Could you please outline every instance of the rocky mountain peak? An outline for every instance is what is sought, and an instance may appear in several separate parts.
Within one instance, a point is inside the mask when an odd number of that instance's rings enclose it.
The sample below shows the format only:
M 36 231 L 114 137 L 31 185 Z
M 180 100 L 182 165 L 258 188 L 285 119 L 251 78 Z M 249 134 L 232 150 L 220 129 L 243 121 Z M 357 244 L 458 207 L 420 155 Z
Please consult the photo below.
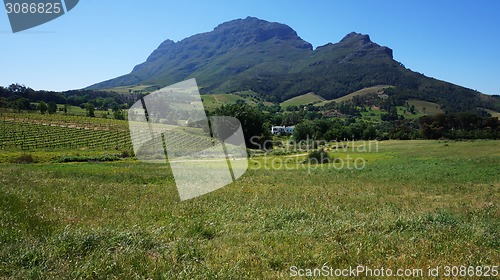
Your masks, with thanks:
M 373 43 L 372 42 L 369 36 L 369 35 L 353 32 L 352 32 L 348 34 L 339 42 L 342 43 L 346 43 L 359 42 L 363 44 Z
M 354 49 L 353 53 L 350 54 L 347 58 L 347 60 L 357 57 L 362 57 L 368 54 L 378 57 L 389 56 L 392 60 L 393 56 L 393 52 L 390 48 L 376 44 L 377 43 L 372 42 L 369 35 L 353 32 L 351 32 L 344 37 L 338 44 L 338 45 Z
M 234 42 L 238 46 L 245 46 L 260 43 L 272 39 L 290 42 L 299 48 L 310 49 L 312 50 L 312 45 L 300 38 L 294 30 L 287 25 L 275 22 L 270 22 L 253 17 L 248 17 L 244 19 L 238 19 L 223 23 L 217 26 L 211 33 L 214 35 L 213 38 L 223 39 L 227 41 Z

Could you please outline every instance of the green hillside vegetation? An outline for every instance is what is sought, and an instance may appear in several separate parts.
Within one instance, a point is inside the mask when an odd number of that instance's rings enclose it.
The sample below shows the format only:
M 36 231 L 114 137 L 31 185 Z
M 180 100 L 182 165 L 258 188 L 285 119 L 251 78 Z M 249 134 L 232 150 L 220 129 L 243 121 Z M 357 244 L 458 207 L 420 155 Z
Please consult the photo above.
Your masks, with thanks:
M 294 97 L 283 102 L 280 105 L 282 109 L 286 109 L 289 106 L 303 106 L 309 104 L 321 103 L 325 99 L 311 92 L 306 94 Z

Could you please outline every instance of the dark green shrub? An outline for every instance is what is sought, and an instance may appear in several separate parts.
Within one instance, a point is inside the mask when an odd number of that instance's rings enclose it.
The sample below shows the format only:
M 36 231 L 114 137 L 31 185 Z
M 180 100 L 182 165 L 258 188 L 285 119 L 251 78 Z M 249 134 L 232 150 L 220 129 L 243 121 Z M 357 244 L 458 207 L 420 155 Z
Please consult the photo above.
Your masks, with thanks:
M 306 162 L 313 163 L 323 164 L 324 163 L 330 163 L 332 160 L 327 152 L 322 149 L 318 149 L 320 150 L 315 150 L 310 152 L 306 161 Z
M 12 162 L 18 164 L 30 164 L 35 162 L 35 161 L 31 154 L 24 154 L 18 157 L 13 159 Z
M 127 150 L 123 150 L 121 153 L 121 158 L 126 158 L 133 157 L 134 155 L 133 151 Z
M 107 155 L 91 156 L 63 156 L 56 160 L 56 162 L 60 163 L 79 162 L 100 162 L 117 161 L 121 159 L 118 156 L 114 155 L 109 155 L 105 154 Z

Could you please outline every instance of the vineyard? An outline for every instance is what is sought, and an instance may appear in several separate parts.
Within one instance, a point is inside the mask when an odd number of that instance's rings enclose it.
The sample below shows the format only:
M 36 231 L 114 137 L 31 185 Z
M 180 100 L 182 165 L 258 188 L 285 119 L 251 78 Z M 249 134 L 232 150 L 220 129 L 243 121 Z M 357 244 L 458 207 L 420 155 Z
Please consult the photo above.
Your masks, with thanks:
M 131 149 L 131 145 L 127 122 L 123 121 L 73 116 L 53 115 L 29 114 L 4 113 L 0 115 L 0 150 L 25 150 L 48 149 L 74 149 L 78 148 L 101 149 Z
M 31 114 L 1 113 L 0 118 L 0 150 L 12 151 L 57 150 L 91 149 L 110 150 L 133 150 L 128 122 L 124 121 L 76 116 Z M 172 129 L 175 127 L 168 125 L 160 125 L 154 129 L 169 130 L 167 142 L 174 146 L 171 155 L 182 155 L 196 153 L 218 143 L 217 139 L 213 139 L 200 129 L 194 128 Z M 138 131 L 133 135 L 136 142 L 143 144 L 150 143 L 143 146 L 139 152 L 141 158 L 155 158 L 159 156 L 164 157 L 163 141 L 157 131 L 152 139 L 150 133 L 147 129 Z M 225 148 L 231 149 L 235 148 L 230 145 Z

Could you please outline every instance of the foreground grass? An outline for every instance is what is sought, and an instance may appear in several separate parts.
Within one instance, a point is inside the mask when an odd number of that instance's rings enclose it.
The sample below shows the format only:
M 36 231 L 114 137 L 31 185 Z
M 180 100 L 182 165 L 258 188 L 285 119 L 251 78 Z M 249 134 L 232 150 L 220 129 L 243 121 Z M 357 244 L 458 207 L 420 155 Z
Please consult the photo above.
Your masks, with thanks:
M 226 278 L 272 278 L 289 275 L 289 267 L 316 268 L 326 263 L 335 269 L 359 265 L 392 268 L 425 268 L 438 265 L 498 265 L 500 260 L 499 163 L 499 141 L 458 142 L 416 141 L 381 142 L 379 152 L 336 151 L 331 154 L 338 158 L 365 158 L 367 166 L 362 170 L 319 168 L 310 171 L 305 168 L 272 170 L 262 159 L 257 159 L 246 174 L 236 182 L 220 190 L 192 200 L 180 202 L 171 172 L 167 165 L 154 165 L 132 162 L 16 165 L 0 164 L 0 278 L 130 278 L 203 279 L 219 277 Z

